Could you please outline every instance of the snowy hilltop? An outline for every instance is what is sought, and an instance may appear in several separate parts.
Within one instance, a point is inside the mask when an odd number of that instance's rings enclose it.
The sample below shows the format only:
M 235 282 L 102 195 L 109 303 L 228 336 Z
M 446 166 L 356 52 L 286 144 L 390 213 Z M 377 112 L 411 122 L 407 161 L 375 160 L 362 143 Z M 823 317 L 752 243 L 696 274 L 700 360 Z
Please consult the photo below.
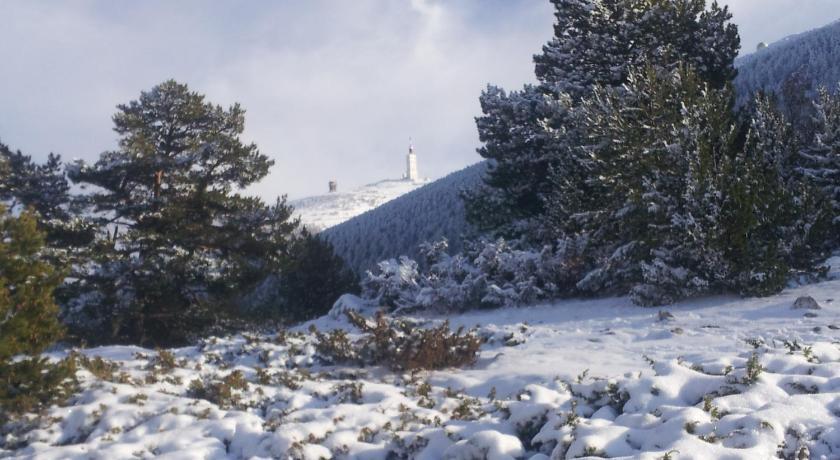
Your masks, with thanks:
M 738 102 L 743 105 L 754 92 L 759 90 L 775 92 L 784 99 L 791 97 L 790 92 L 804 89 L 811 92 L 821 85 L 826 86 L 834 90 L 840 80 L 840 69 L 837 64 L 840 47 L 840 20 L 823 27 L 788 37 L 771 44 L 767 47 L 737 59 L 735 63 L 739 73 L 734 82 L 738 96 Z
M 679 459 L 839 458 L 840 436 L 837 423 L 840 370 L 839 259 L 835 258 L 828 282 L 791 288 L 776 296 L 749 300 L 725 296 L 685 301 L 661 311 L 636 307 L 625 298 L 565 301 L 534 307 L 474 312 L 446 317 L 422 316 L 403 319 L 418 328 L 437 327 L 445 319 L 481 339 L 474 364 L 465 368 L 410 372 L 363 364 L 363 331 L 339 311 L 288 330 L 263 334 L 209 338 L 187 348 L 151 350 L 132 346 L 113 346 L 79 351 L 81 393 L 29 422 L 37 427 L 34 431 L 6 434 L 6 445 L 26 442 L 25 449 L 0 452 L 0 457 L 59 459 L 152 457 L 222 459 L 232 458 L 497 459 L 550 459 L 589 457 Z M 340 336 L 357 345 L 357 351 L 330 349 L 328 341 Z M 342 301 L 348 311 L 362 307 L 350 299 Z M 816 305 L 796 299 L 811 295 Z
M 335 226 L 416 189 L 424 185 L 426 181 L 384 180 L 363 186 L 348 192 L 332 192 L 324 195 L 302 198 L 290 202 L 303 225 L 313 231 L 320 231 Z
M 327 230 L 323 234 L 333 246 L 337 254 L 359 273 L 374 268 L 379 261 L 403 255 L 418 258 L 418 246 L 425 241 L 436 241 L 446 237 L 450 251 L 460 251 L 463 245 L 463 236 L 472 231 L 466 220 L 464 205 L 460 195 L 463 190 L 478 186 L 487 167 L 484 161 L 450 174 L 346 221 Z M 367 235 L 379 235 L 372 239 Z

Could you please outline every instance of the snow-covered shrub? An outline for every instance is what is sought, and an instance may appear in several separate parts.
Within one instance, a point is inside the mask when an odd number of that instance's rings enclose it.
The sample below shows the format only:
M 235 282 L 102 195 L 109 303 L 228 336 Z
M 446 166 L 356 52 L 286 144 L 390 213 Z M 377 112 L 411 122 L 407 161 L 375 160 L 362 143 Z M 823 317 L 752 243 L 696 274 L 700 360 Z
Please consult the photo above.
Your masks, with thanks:
M 446 240 L 422 244 L 419 251 L 425 259 L 422 264 L 426 269 L 418 271 L 418 262 L 403 257 L 398 265 L 394 260 L 381 263 L 378 274 L 369 273 L 363 283 L 363 297 L 382 306 L 398 310 L 418 308 L 448 311 L 459 311 L 476 308 L 491 308 L 532 304 L 539 301 L 554 298 L 570 292 L 580 273 L 582 251 L 586 244 L 581 240 L 563 240 L 552 246 L 546 246 L 538 250 L 516 248 L 516 245 L 503 239 L 477 242 L 460 254 L 448 255 Z
M 411 306 L 419 290 L 419 274 L 417 262 L 403 255 L 399 260 L 393 259 L 386 260 L 379 263 L 377 273 L 368 271 L 361 284 L 363 297 L 374 300 L 382 305 L 395 309 Z
M 398 371 L 424 369 L 437 369 L 466 366 L 475 362 L 482 339 L 473 331 L 464 331 L 463 327 L 452 332 L 447 321 L 434 328 L 423 328 L 412 322 L 406 320 L 389 318 L 380 313 L 371 321 L 352 311 L 348 311 L 346 315 L 353 325 L 362 331 L 362 337 L 352 340 L 345 331 L 338 329 L 323 334 L 313 329 L 317 339 L 316 349 L 321 358 L 334 363 L 352 363 L 362 365 L 383 365 Z

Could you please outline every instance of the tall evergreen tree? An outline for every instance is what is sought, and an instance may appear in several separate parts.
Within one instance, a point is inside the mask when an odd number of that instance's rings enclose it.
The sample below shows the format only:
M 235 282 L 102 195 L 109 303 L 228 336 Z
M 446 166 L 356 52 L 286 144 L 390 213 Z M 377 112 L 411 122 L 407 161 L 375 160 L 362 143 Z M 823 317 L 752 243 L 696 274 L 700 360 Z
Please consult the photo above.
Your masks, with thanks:
M 581 100 L 588 96 L 594 87 L 619 87 L 626 83 L 631 67 L 643 64 L 673 70 L 683 62 L 696 68 L 701 78 L 715 88 L 721 88 L 735 76 L 733 61 L 740 46 L 736 27 L 729 23 L 730 12 L 714 3 L 706 9 L 705 0 L 554 0 L 556 21 L 554 37 L 534 59 L 539 85 L 508 94 L 491 86 L 481 97 L 483 116 L 476 119 L 482 144 L 479 154 L 491 161 L 483 187 L 466 196 L 468 216 L 478 227 L 506 237 L 523 236 L 533 240 L 543 240 L 555 233 L 540 222 L 547 211 L 544 202 L 549 190 L 559 185 L 585 201 L 593 196 L 586 183 L 591 167 L 585 158 L 575 158 L 587 136 L 582 127 L 583 121 L 573 114 Z
M 775 293 L 783 287 L 792 270 L 814 271 L 821 254 L 819 250 L 826 233 L 826 212 L 816 199 L 812 189 L 795 174 L 797 142 L 790 125 L 775 105 L 773 98 L 758 94 L 743 125 L 743 143 L 737 148 L 728 177 L 729 182 L 725 218 L 727 258 L 732 261 L 733 271 L 729 284 L 732 288 L 745 294 L 764 295 Z
M 679 60 L 696 69 L 703 79 L 716 88 L 721 88 L 735 77 L 734 60 L 740 46 L 737 28 L 729 22 L 731 15 L 726 7 L 721 8 L 715 1 L 708 8 L 705 0 L 552 0 L 555 10 L 554 38 L 545 45 L 541 54 L 535 56 L 536 74 L 543 86 L 557 93 L 567 93 L 578 99 L 587 96 L 594 85 L 619 86 L 626 81 L 630 68 L 646 63 L 673 69 Z
M 59 156 L 51 153 L 44 164 L 36 164 L 29 155 L 25 155 L 20 151 L 13 151 L 0 142 L 0 154 L 8 168 L 8 174 L 0 177 L 0 199 L 8 202 L 10 208 L 15 208 L 19 206 L 34 208 L 45 220 L 57 218 L 62 219 L 67 217 L 67 211 L 63 207 L 69 200 L 69 186 L 63 172 L 63 165 Z
M 814 133 L 811 141 L 804 146 L 798 153 L 797 164 L 797 172 L 802 175 L 805 182 L 816 188 L 821 194 L 830 210 L 832 224 L 834 228 L 834 237 L 832 242 L 836 247 L 840 242 L 840 218 L 840 95 L 832 93 L 825 87 L 819 89 L 817 99 L 814 104 Z
M 167 81 L 140 95 L 139 99 L 119 106 L 113 121 L 120 138 L 118 150 L 104 152 L 95 164 L 77 163 L 68 171 L 73 182 L 96 187 L 86 198 L 92 212 L 97 214 L 101 232 L 92 263 L 80 268 L 74 288 L 76 296 L 68 301 L 67 319 L 75 320 L 79 328 L 97 332 L 102 340 L 148 343 L 178 343 L 188 339 L 190 335 L 218 325 L 237 298 L 282 264 L 287 256 L 289 237 L 297 225 L 284 199 L 269 207 L 257 198 L 242 196 L 237 191 L 264 177 L 273 163 L 254 146 L 240 140 L 244 125 L 244 111 L 237 103 L 227 109 L 206 102 L 203 96 L 174 81 Z
M 4 362 L 18 354 L 38 354 L 60 337 L 63 330 L 58 320 L 58 308 L 53 298 L 53 291 L 61 281 L 61 273 L 43 260 L 44 234 L 38 229 L 36 215 L 26 210 L 20 216 L 14 217 L 5 212 L 5 208 L 0 205 L 0 362 Z
M 53 291 L 61 281 L 63 274 L 44 259 L 45 235 L 38 229 L 36 213 L 26 210 L 16 217 L 7 212 L 4 206 L 0 205 L 0 424 L 4 423 L 10 415 L 32 411 L 65 395 L 67 388 L 64 384 L 74 376 L 72 363 L 65 362 L 54 366 L 38 355 L 62 336 L 63 330 L 58 320 L 58 308 L 53 297 Z
M 549 191 L 549 184 L 545 179 L 547 171 L 553 167 L 553 159 L 562 157 L 559 151 L 564 148 L 564 144 L 555 142 L 563 137 L 556 135 L 558 131 L 564 132 L 571 105 L 569 98 L 549 96 L 533 86 L 527 86 L 521 91 L 514 91 L 509 94 L 497 87 L 489 86 L 480 98 L 483 116 L 476 118 L 480 140 L 484 143 L 478 153 L 490 161 L 483 185 L 474 190 L 465 191 L 465 200 L 468 219 L 482 232 L 491 232 L 508 237 L 535 233 L 533 217 L 543 213 L 542 196 Z
M 576 183 L 559 184 L 546 201 L 549 226 L 557 229 L 559 235 L 582 235 L 588 242 L 589 273 L 577 284 L 581 290 L 592 292 L 625 292 L 630 288 L 639 303 L 665 303 L 714 288 L 723 269 L 720 255 L 710 251 L 721 206 L 719 175 L 729 148 L 732 126 L 730 115 L 731 92 L 713 90 L 693 70 L 681 68 L 670 71 L 651 66 L 629 72 L 627 85 L 620 89 L 596 86 L 593 97 L 584 101 L 579 111 L 585 122 L 590 144 L 579 157 L 588 163 L 578 169 L 587 173 L 581 180 L 594 195 L 584 201 L 571 191 Z

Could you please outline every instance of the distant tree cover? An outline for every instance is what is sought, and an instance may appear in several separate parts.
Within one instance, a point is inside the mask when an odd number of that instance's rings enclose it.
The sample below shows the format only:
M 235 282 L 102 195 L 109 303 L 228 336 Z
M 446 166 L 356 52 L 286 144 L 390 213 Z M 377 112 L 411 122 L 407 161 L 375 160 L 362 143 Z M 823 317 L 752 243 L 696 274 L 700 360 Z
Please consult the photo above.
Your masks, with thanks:
M 748 104 L 756 92 L 774 93 L 780 97 L 782 109 L 786 116 L 799 118 L 797 112 L 802 110 L 816 94 L 820 87 L 828 87 L 833 93 L 840 78 L 840 68 L 837 64 L 840 59 L 840 21 L 836 21 L 824 27 L 792 36 L 771 45 L 767 49 L 738 58 L 735 63 L 739 73 L 734 80 L 739 107 Z
M 481 178 L 487 166 L 486 162 L 481 162 L 445 176 L 338 225 L 325 230 L 320 234 L 333 245 L 337 254 L 341 257 L 358 273 L 374 268 L 381 261 L 402 254 L 418 260 L 421 256 L 418 245 L 425 241 L 447 240 L 449 251 L 458 252 L 464 248 L 464 241 L 469 239 L 474 232 L 467 221 L 463 202 L 460 197 L 460 191 L 474 188 L 481 183 Z
M 407 258 L 383 262 L 363 280 L 364 296 L 395 309 L 428 308 L 457 309 L 521 304 L 568 295 L 629 295 L 640 305 L 662 305 L 688 297 L 720 292 L 765 295 L 780 291 L 793 276 L 819 277 L 826 255 L 837 248 L 840 144 L 835 146 L 837 97 L 822 89 L 816 102 L 810 95 L 811 86 L 792 77 L 782 86 L 783 94 L 758 93 L 737 109 L 734 85 L 739 38 L 727 8 L 700 0 L 553 0 L 556 18 L 555 35 L 534 59 L 538 84 L 509 92 L 490 85 L 480 98 L 483 115 L 476 119 L 481 145 L 479 152 L 490 164 L 481 184 L 464 194 L 468 221 L 482 233 L 459 254 L 442 253 L 424 264 Z
M 0 199 L 10 207 L 3 213 L 11 215 L 24 211 L 45 231 L 44 263 L 63 266 L 68 272 L 54 288 L 62 319 L 71 337 L 91 343 L 135 343 L 145 345 L 179 345 L 206 333 L 230 331 L 271 321 L 304 320 L 325 313 L 340 294 L 353 287 L 355 277 L 327 243 L 300 230 L 284 197 L 269 206 L 258 198 L 243 195 L 238 191 L 263 178 L 274 163 L 254 145 L 239 140 L 244 127 L 244 110 L 237 104 L 226 108 L 207 102 L 204 96 L 175 81 L 166 81 L 119 108 L 113 119 L 119 142 L 117 149 L 103 153 L 95 163 L 76 162 L 64 167 L 59 156 L 51 154 L 45 164 L 36 164 L 30 157 L 0 145 Z M 240 307 L 246 297 L 270 279 L 283 287 L 260 299 L 259 309 L 248 312 Z

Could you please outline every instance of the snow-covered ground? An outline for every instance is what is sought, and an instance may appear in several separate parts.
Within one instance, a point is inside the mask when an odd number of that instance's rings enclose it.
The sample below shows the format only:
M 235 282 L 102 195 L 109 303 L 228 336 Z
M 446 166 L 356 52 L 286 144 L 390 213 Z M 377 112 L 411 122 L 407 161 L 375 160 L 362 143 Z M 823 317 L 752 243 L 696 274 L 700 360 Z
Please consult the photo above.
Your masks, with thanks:
M 289 203 L 295 208 L 295 215 L 301 217 L 301 222 L 313 231 L 318 231 L 332 227 L 379 206 L 428 183 L 424 181 L 415 182 L 407 180 L 384 180 L 347 192 L 337 192 L 294 200 Z
M 663 310 L 635 307 L 625 298 L 571 301 L 527 308 L 472 312 L 448 318 L 453 326 L 477 327 L 486 340 L 475 365 L 470 368 L 400 374 L 383 369 L 324 365 L 317 357 L 308 327 L 354 329 L 340 315 L 326 316 L 281 335 L 241 336 L 208 339 L 198 346 L 160 352 L 132 347 L 104 347 L 82 351 L 88 357 L 101 357 L 110 362 L 90 366 L 99 376 L 82 369 L 83 391 L 64 407 L 56 407 L 38 421 L 38 429 L 7 436 L 6 443 L 17 440 L 29 446 L 0 452 L 0 456 L 47 459 L 186 458 L 535 459 L 593 456 L 654 459 L 725 458 L 840 458 L 840 259 L 834 258 L 833 280 L 791 288 L 776 296 L 757 299 L 722 297 L 687 301 Z M 793 309 L 795 298 L 812 295 L 822 309 Z M 420 320 L 433 324 L 445 318 L 427 317 Z

